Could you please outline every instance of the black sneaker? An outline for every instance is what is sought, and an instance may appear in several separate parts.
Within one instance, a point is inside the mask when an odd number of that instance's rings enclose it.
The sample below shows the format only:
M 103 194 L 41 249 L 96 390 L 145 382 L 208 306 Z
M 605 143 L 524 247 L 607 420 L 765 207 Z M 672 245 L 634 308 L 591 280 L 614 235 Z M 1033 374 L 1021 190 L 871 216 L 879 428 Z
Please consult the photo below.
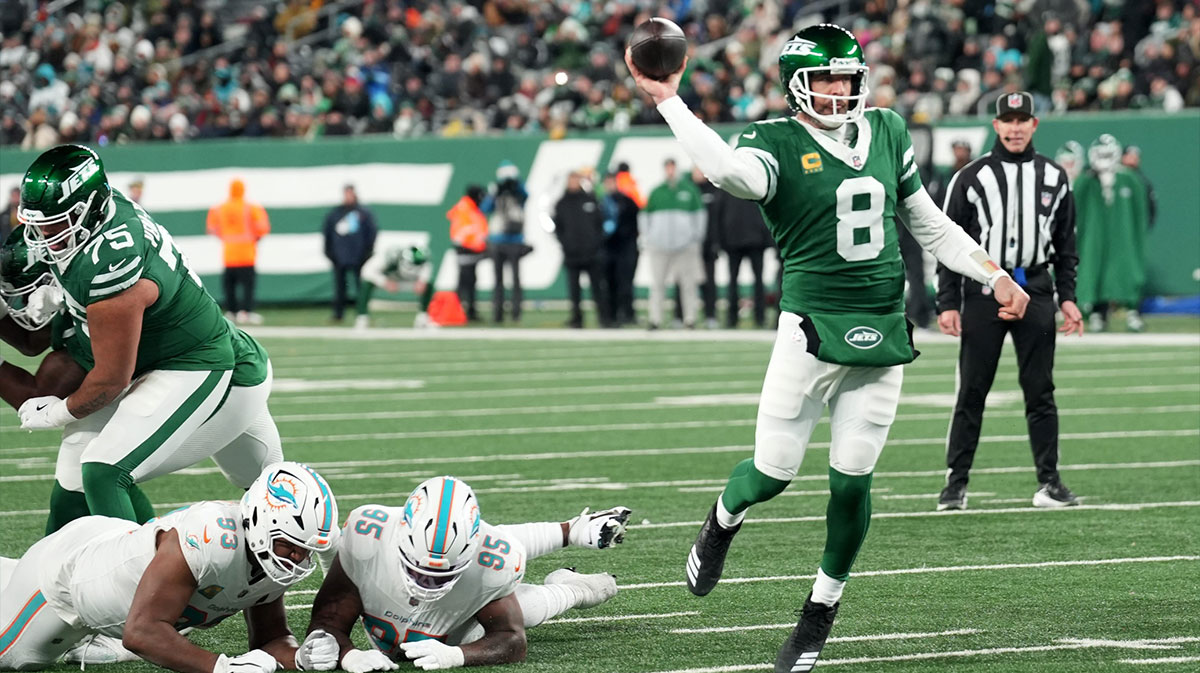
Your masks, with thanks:
M 937 511 L 958 510 L 967 510 L 967 504 L 966 485 L 948 485 L 942 490 L 937 507 Z
M 1079 504 L 1077 497 L 1059 480 L 1042 485 L 1033 497 L 1032 502 L 1035 507 L 1050 508 L 1074 506 Z
M 804 673 L 812 670 L 831 631 L 840 603 L 830 606 L 812 602 L 810 593 L 804 604 L 799 621 L 779 652 L 774 669 L 775 673 Z
M 741 524 L 727 529 L 720 525 L 716 516 L 716 504 L 714 503 L 689 553 L 686 565 L 687 587 L 694 595 L 705 596 L 715 587 L 721 576 L 726 555 L 732 539 L 739 529 Z

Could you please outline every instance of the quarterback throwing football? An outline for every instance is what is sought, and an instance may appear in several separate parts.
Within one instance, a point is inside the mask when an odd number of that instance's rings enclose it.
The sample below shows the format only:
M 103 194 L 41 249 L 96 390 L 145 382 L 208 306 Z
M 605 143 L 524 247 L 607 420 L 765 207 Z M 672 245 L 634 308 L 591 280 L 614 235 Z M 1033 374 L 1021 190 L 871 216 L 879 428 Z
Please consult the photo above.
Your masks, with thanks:
M 794 116 L 756 122 L 744 130 L 735 149 L 693 115 L 676 92 L 684 67 L 661 83 L 643 76 L 626 53 L 626 62 L 637 83 L 652 99 L 696 165 L 713 184 L 737 197 L 758 202 L 776 241 L 783 268 L 783 289 L 777 337 L 765 377 L 757 418 L 754 456 L 739 463 L 702 527 L 686 561 L 687 586 L 696 595 L 707 595 L 719 581 L 728 548 L 749 506 L 775 497 L 796 476 L 810 437 L 826 406 L 831 410 L 831 435 L 826 544 L 817 577 L 795 629 L 781 648 L 774 667 L 777 672 L 798 673 L 812 669 L 831 630 L 844 585 L 869 526 L 871 475 L 896 413 L 902 380 L 902 365 L 916 358 L 904 312 L 904 271 L 897 241 L 896 210 L 906 210 L 913 236 L 944 265 L 993 289 L 1002 319 L 1020 320 L 1030 299 L 985 251 L 939 210 L 920 183 L 910 137 L 903 119 L 891 110 L 866 108 L 868 70 L 861 46 L 846 29 L 824 23 L 799 31 L 785 44 L 779 57 L 780 81 Z

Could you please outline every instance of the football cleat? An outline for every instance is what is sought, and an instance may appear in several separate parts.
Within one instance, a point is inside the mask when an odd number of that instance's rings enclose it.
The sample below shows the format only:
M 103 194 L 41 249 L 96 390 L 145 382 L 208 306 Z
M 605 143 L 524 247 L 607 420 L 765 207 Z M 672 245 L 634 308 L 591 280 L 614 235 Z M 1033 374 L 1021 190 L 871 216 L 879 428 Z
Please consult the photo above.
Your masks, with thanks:
M 687 584 L 689 591 L 698 596 L 705 596 L 715 587 L 721 576 L 726 555 L 731 542 L 741 525 L 726 529 L 719 524 L 716 517 L 716 503 L 714 503 L 689 553 L 686 566 Z
M 1043 484 L 1033 496 L 1032 503 L 1035 507 L 1046 508 L 1053 508 L 1079 505 L 1077 497 L 1060 481 Z
M 774 673 L 805 673 L 812 670 L 831 631 L 840 602 L 830 606 L 813 602 L 810 593 L 804 604 L 799 621 L 778 654 L 774 669 Z
M 545 585 L 562 585 L 575 588 L 579 599 L 574 607 L 580 609 L 586 609 L 602 604 L 616 595 L 618 590 L 615 576 L 608 573 L 584 574 L 578 573 L 572 568 L 563 568 L 554 571 L 547 575 L 544 581 Z
M 63 656 L 63 662 L 68 663 L 78 663 L 82 665 L 104 664 L 141 661 L 139 657 L 124 647 L 119 639 L 99 634 L 92 634 L 85 637 Z
M 589 508 L 584 508 L 580 515 L 569 520 L 568 540 L 570 545 L 599 549 L 604 549 L 623 542 L 627 523 L 631 512 L 628 507 L 618 506 L 602 511 L 589 513 Z
M 937 506 L 937 511 L 958 510 L 967 510 L 967 499 L 966 488 L 962 485 L 947 485 L 942 491 Z

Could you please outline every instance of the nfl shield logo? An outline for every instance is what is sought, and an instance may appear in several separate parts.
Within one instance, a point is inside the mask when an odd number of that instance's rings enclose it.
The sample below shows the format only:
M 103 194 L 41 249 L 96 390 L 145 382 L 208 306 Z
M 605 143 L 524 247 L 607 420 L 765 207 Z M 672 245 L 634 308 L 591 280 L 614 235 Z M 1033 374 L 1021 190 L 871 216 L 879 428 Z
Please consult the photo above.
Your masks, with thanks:
M 1052 199 L 1052 193 L 1045 191 L 1041 192 L 1041 203 L 1044 208 L 1050 206 Z
M 1007 103 L 1009 108 L 1019 108 L 1022 103 L 1022 97 L 1019 93 L 1009 94 Z
M 862 168 L 862 161 L 860 155 L 853 155 L 852 160 L 854 168 Z

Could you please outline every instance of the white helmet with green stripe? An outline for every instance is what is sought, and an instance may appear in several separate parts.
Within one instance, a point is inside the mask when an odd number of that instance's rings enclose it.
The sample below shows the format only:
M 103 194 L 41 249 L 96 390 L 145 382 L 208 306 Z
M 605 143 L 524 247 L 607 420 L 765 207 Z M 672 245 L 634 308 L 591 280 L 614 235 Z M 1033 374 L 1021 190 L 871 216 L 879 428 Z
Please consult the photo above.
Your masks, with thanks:
M 245 492 L 240 505 L 247 546 L 269 578 L 282 586 L 289 586 L 307 577 L 316 568 L 310 553 L 327 551 L 335 547 L 340 531 L 336 501 L 326 481 L 308 466 L 296 462 L 286 461 L 269 465 Z M 276 542 L 286 542 L 311 552 L 300 562 L 280 553 Z
M 420 601 L 434 601 L 446 595 L 475 559 L 480 542 L 480 512 L 474 491 L 464 482 L 451 476 L 440 476 L 423 481 L 410 495 L 406 502 L 398 539 L 405 586 L 412 597 Z

